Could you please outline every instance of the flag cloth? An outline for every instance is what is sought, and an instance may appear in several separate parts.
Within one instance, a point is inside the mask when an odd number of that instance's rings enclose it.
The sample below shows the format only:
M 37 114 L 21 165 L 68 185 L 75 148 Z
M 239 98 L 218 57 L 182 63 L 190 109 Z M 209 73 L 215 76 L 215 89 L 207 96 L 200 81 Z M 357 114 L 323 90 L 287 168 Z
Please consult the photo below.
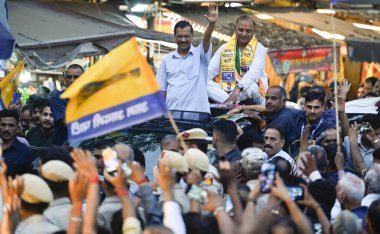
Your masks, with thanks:
M 128 41 L 114 49 L 77 79 L 60 97 L 64 99 L 68 98 L 69 100 L 66 110 L 66 122 L 68 129 L 68 136 L 69 142 L 76 142 L 92 138 L 122 129 L 156 118 L 161 116 L 167 112 L 166 106 L 153 72 L 143 56 L 138 49 L 137 40 L 133 37 Z
M 18 97 L 17 91 L 18 89 L 19 81 L 19 77 L 22 71 L 24 66 L 22 62 L 20 62 L 8 75 L 1 80 L 0 85 L 0 106 L 1 110 L 6 108 L 11 104 L 14 99 Z

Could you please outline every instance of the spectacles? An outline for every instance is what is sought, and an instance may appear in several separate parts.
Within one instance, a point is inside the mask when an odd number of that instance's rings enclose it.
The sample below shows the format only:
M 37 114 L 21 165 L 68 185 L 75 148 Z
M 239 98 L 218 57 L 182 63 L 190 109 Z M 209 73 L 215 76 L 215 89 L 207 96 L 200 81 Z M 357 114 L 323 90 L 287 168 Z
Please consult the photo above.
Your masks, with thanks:
M 74 78 L 74 80 L 78 78 L 80 76 L 76 75 L 66 75 L 65 77 L 68 79 L 73 80 Z

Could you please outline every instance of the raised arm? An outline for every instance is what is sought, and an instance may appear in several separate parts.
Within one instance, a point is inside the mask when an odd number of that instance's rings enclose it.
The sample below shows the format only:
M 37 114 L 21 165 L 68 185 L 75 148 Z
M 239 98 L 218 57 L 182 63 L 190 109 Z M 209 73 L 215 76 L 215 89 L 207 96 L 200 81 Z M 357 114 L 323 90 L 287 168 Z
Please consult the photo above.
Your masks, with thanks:
M 308 233 L 313 233 L 310 226 L 307 218 L 306 217 L 291 198 L 286 187 L 283 182 L 282 178 L 280 177 L 278 173 L 276 173 L 276 178 L 275 182 L 276 186 L 272 185 L 271 184 L 270 190 L 271 188 L 271 194 L 279 199 L 283 202 L 284 202 L 287 207 L 292 218 L 298 227 L 301 233 L 307 234 Z
M 351 125 L 351 127 L 348 131 L 348 135 L 350 147 L 350 151 L 352 162 L 354 168 L 353 169 L 360 175 L 362 175 L 362 172 L 366 169 L 364 164 L 362 156 L 359 149 L 358 143 L 358 138 L 357 125 L 355 124 L 353 125 Z
M 204 16 L 207 19 L 208 23 L 208 24 L 204 33 L 202 41 L 203 43 L 204 53 L 207 53 L 209 49 L 211 41 L 211 36 L 213 31 L 214 31 L 216 20 L 217 22 L 218 16 L 218 6 L 213 4 L 212 4 L 208 6 L 208 14 Z

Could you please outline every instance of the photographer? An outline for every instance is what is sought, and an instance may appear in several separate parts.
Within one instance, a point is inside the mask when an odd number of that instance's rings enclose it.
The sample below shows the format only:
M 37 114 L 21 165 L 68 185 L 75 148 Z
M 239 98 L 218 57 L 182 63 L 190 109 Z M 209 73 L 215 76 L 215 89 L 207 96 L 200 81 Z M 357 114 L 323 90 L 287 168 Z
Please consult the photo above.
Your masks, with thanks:
M 347 167 L 354 169 L 357 173 L 364 176 L 366 170 L 372 165 L 373 161 L 373 154 L 376 149 L 380 148 L 380 141 L 379 137 L 380 133 L 380 128 L 379 115 L 372 114 L 368 114 L 363 116 L 363 124 L 359 125 L 356 124 L 351 126 L 351 127 L 348 131 L 348 137 L 345 137 L 343 145 L 347 150 Z

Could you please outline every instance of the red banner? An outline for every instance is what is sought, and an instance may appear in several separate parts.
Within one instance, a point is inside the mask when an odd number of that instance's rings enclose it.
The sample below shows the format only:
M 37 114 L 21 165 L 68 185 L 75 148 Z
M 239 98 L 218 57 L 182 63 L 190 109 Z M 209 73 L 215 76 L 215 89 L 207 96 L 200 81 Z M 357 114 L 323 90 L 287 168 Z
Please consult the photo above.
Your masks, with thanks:
M 289 60 L 291 64 L 289 71 L 289 73 L 297 73 L 310 70 L 325 71 L 333 71 L 333 47 L 319 47 L 317 48 L 293 49 L 278 50 L 274 51 L 269 51 L 268 54 L 270 58 L 274 68 L 276 70 L 277 74 L 281 74 L 284 61 Z M 339 59 L 340 54 L 339 48 L 337 46 L 337 59 Z M 337 69 L 339 72 L 339 60 L 337 62 Z

